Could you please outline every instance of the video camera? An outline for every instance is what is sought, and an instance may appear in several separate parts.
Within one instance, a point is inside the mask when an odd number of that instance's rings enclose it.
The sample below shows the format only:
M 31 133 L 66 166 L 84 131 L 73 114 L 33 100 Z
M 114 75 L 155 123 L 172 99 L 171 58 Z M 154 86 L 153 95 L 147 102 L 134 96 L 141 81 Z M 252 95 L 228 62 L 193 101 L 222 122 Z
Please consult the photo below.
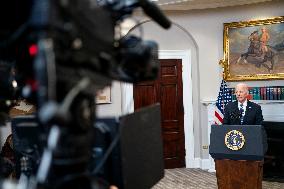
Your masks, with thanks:
M 135 8 L 141 6 L 149 16 L 166 28 L 170 27 L 170 23 L 160 12 L 156 5 L 146 0 L 136 0 L 132 1 L 122 0 L 110 1 L 104 0 L 100 1 L 80 0 L 37 0 L 14 0 L 1 3 L 1 9 L 5 10 L 9 10 L 7 15 L 0 18 L 1 28 L 1 32 L 0 39 L 4 39 L 0 43 L 0 71 L 5 74 L 1 80 L 5 85 L 0 85 L 10 89 L 10 95 L 0 94 L 1 97 L 4 96 L 12 97 L 16 91 L 26 87 L 36 92 L 37 78 L 35 71 L 34 72 L 36 57 L 42 55 L 45 61 L 53 61 L 48 59 L 46 49 L 48 45 L 38 43 L 43 39 L 52 39 L 52 47 L 58 80 L 68 83 L 76 82 L 86 74 L 93 75 L 93 73 L 100 74 L 109 78 L 124 81 L 133 82 L 155 78 L 157 74 L 157 56 L 158 45 L 153 41 L 143 41 L 141 38 L 131 35 L 120 38 L 115 37 L 115 28 L 122 22 L 124 18 L 129 17 Z M 15 4 L 22 6 L 23 10 L 19 11 Z M 17 87 L 13 86 L 12 81 L 17 81 Z M 70 70 L 72 70 L 72 77 L 68 76 Z M 24 94 L 26 99 L 31 94 Z
M 36 159 L 36 176 L 32 170 L 27 184 L 30 188 L 81 188 L 83 182 L 85 188 L 100 188 L 93 185 L 93 177 L 97 178 L 97 175 L 87 175 L 91 153 L 93 137 L 92 129 L 96 119 L 94 96 L 97 90 L 111 84 L 111 80 L 118 80 L 132 83 L 156 78 L 158 71 L 158 45 L 153 41 L 144 41 L 140 37 L 129 35 L 122 37 L 116 35 L 115 30 L 124 19 L 130 16 L 135 8 L 141 7 L 146 14 L 165 28 L 169 28 L 171 23 L 160 11 L 155 4 L 146 0 L 136 0 L 132 1 L 122 0 L 111 1 L 107 0 L 12 0 L 1 2 L 0 12 L 8 14 L 0 17 L 0 101 L 2 100 L 2 106 L 6 108 L 12 104 L 5 101 L 22 97 L 36 105 L 37 109 L 35 116 L 41 132 L 44 136 L 40 160 Z M 30 181 L 32 180 L 36 183 L 32 187 Z

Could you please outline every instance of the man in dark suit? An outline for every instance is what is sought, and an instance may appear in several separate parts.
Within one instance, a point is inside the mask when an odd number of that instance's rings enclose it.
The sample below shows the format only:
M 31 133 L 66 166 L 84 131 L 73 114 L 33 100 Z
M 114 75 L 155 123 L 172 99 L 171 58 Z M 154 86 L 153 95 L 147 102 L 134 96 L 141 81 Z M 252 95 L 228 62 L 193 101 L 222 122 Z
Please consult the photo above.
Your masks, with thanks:
M 263 121 L 263 117 L 262 113 L 261 106 L 248 100 L 247 98 L 248 94 L 248 86 L 244 83 L 240 83 L 236 86 L 235 90 L 237 101 L 228 103 L 225 108 L 223 122 L 223 124 L 230 125 L 261 125 Z

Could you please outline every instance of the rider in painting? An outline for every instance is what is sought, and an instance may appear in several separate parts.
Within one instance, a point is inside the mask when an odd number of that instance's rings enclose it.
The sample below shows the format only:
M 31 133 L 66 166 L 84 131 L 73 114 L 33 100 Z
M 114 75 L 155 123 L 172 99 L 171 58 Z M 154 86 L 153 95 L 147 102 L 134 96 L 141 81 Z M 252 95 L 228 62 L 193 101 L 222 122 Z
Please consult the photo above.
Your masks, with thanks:
M 251 33 L 248 38 L 250 42 L 247 52 L 246 52 L 242 54 L 241 55 L 237 61 L 238 64 L 242 58 L 244 61 L 244 63 L 248 63 L 247 58 L 250 57 L 253 59 L 250 63 L 254 63 L 256 67 L 260 67 L 263 66 L 268 69 L 269 73 L 273 68 L 274 62 L 273 58 L 275 54 L 275 52 L 268 44 L 270 37 L 269 33 L 266 27 L 262 27 L 261 30 L 261 34 L 256 30 Z M 271 63 L 270 66 L 266 63 L 268 62 Z

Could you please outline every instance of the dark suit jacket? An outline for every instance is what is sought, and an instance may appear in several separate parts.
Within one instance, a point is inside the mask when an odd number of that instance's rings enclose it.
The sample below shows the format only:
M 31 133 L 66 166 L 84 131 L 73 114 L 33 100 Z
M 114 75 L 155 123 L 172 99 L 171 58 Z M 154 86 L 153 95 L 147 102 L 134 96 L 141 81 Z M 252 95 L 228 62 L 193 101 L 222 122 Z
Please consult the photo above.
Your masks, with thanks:
M 263 121 L 263 117 L 262 113 L 261 106 L 248 100 L 244 118 L 243 123 L 243 125 L 261 125 Z M 238 101 L 234 101 L 236 102 L 231 102 L 227 104 L 225 108 L 224 115 L 223 124 L 232 125 L 239 125 L 241 124 L 240 119 L 240 112 L 238 108 Z

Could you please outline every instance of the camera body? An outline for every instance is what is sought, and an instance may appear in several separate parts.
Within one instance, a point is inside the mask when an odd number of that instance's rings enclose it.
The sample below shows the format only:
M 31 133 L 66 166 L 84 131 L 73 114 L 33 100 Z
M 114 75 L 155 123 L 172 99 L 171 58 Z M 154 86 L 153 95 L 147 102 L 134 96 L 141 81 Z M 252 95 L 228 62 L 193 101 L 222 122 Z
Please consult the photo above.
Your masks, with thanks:
M 33 163 L 32 168 L 27 168 L 27 177 L 36 173 L 36 182 L 42 188 L 51 189 L 62 188 L 81 188 L 83 183 L 86 188 L 92 188 L 92 180 L 97 178 L 96 174 L 86 175 L 92 153 L 92 126 L 95 120 L 95 112 L 94 95 L 98 89 L 110 84 L 112 80 L 117 80 L 129 82 L 135 82 L 153 79 L 158 75 L 158 44 L 153 41 L 145 41 L 136 36 L 127 36 L 120 38 L 115 37 L 115 29 L 123 19 L 129 16 L 135 8 L 142 7 L 145 12 L 162 26 L 168 28 L 170 23 L 154 4 L 146 0 L 128 1 L 119 0 L 111 1 L 105 0 L 101 1 L 83 0 L 14 0 L 1 2 L 1 8 L 9 9 L 9 16 L 0 17 L 0 65 L 1 81 L 0 100 L 15 99 L 22 97 L 33 103 L 37 107 L 36 118 L 31 122 L 25 123 L 29 127 L 36 122 L 44 139 L 40 152 L 42 156 L 34 158 L 32 151 Z M 27 142 L 29 145 L 21 145 L 20 139 L 15 144 L 25 153 L 30 150 L 30 146 L 37 142 Z M 153 165 L 159 165 L 158 178 L 162 176 L 162 166 L 154 161 L 157 157 L 152 157 L 148 160 L 154 162 Z M 161 146 L 157 146 L 160 155 Z M 155 182 L 151 178 L 149 183 Z M 159 162 L 164 162 L 160 157 Z M 7 104 L 3 103 L 7 110 Z M 155 116 L 151 120 L 157 120 Z M 56 141 L 53 135 L 57 135 Z M 146 175 L 148 170 L 144 170 Z
M 158 46 L 156 42 L 152 41 L 144 41 L 140 38 L 135 36 L 127 36 L 120 39 L 115 39 L 114 29 L 125 17 L 129 16 L 138 5 L 136 1 L 131 2 L 127 1 L 116 1 L 112 2 L 104 1 L 99 1 L 98 4 L 92 4 L 93 1 L 85 0 L 70 0 L 68 1 L 24 0 L 29 6 L 25 5 L 26 11 L 21 11 L 17 17 L 23 17 L 13 29 L 7 28 L 0 32 L 0 38 L 7 38 L 10 39 L 0 44 L 0 62 L 1 82 L 5 82 L 0 93 L 0 97 L 5 98 L 15 98 L 22 95 L 26 98 L 36 98 L 33 93 L 23 94 L 22 89 L 26 86 L 36 93 L 37 79 L 34 72 L 35 68 L 35 59 L 41 49 L 38 43 L 42 38 L 48 38 L 52 40 L 56 65 L 58 71 L 56 75 L 59 82 L 72 83 L 72 78 L 76 81 L 84 75 L 78 73 L 84 71 L 106 76 L 109 80 L 113 79 L 130 82 L 134 82 L 153 79 L 157 76 L 158 62 Z M 73 70 L 73 77 L 66 79 L 61 73 L 67 70 Z M 11 77 L 17 82 L 17 86 L 13 86 L 11 82 Z M 8 35 L 6 31 L 13 31 L 15 36 Z M 7 7 L 7 3 L 3 3 L 3 7 Z M 19 2 L 24 2 L 15 0 L 15 5 Z M 6 33 L 6 35 L 1 36 L 1 33 Z M 8 56 L 4 54 L 4 50 L 9 52 L 5 52 Z M 103 7 L 99 6 L 100 3 Z
M 0 100 L 2 100 L 3 109 L 9 109 L 4 100 L 11 100 L 20 98 L 24 98 L 30 102 L 38 106 L 42 106 L 42 103 L 48 101 L 48 95 L 38 96 L 49 90 L 54 91 L 57 102 L 61 102 L 68 92 L 81 78 L 86 77 L 91 78 L 91 86 L 83 92 L 92 95 L 99 89 L 111 84 L 112 80 L 117 80 L 129 82 L 136 82 L 146 80 L 150 80 L 156 78 L 158 71 L 158 46 L 156 42 L 143 40 L 139 37 L 135 36 L 127 36 L 120 38 L 116 38 L 114 30 L 124 18 L 129 17 L 134 9 L 140 6 L 139 1 L 122 1 L 118 0 L 114 1 L 64 0 L 14 0 L 1 2 L 1 9 L 10 9 L 9 14 L 0 18 L 0 40 L 0 78 Z M 6 110 L 1 117 L 1 122 L 5 122 L 8 113 Z M 42 45 L 44 40 L 49 40 L 50 44 Z M 14 6 L 16 4 L 22 5 L 21 10 Z M 52 86 L 49 79 L 55 76 Z M 51 65 L 56 68 L 50 71 L 49 65 Z M 51 44 L 53 47 L 45 47 Z

